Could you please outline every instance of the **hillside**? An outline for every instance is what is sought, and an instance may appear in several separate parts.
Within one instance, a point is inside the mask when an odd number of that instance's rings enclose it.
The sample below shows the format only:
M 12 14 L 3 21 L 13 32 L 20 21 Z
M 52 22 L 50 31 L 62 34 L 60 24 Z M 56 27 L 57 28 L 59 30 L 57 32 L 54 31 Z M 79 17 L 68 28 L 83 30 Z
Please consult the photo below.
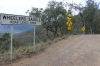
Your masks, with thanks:
M 32 44 L 33 42 L 34 33 L 34 29 L 30 29 L 32 30 L 29 30 L 20 34 L 15 37 L 15 39 L 25 44 Z M 47 41 L 48 38 L 46 34 L 46 30 L 41 26 L 37 26 L 36 29 L 36 43 L 37 43 L 41 41 L 45 41 L 43 42 Z M 50 34 L 48 35 L 53 36 L 51 32 L 48 33 Z M 52 37 L 51 38 L 52 40 Z
M 0 33 L 0 37 L 3 36 L 3 33 Z

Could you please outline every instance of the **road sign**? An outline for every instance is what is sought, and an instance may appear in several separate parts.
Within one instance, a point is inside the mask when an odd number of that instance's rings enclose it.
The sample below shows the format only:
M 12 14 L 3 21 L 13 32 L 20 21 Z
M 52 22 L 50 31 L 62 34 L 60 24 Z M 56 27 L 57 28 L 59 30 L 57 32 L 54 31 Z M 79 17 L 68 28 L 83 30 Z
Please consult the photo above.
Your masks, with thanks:
M 73 15 L 69 14 L 67 16 L 68 21 L 66 23 L 67 27 L 68 25 L 68 30 L 71 30 L 72 22 L 71 23 L 72 16 Z
M 70 21 L 71 22 L 66 22 L 66 23 L 69 27 L 72 26 L 72 22 Z
M 9 14 L 5 14 L 1 13 L 1 24 L 6 24 L 19 25 L 25 25 L 23 24 L 28 25 L 41 25 L 41 19 L 39 18 L 28 16 L 17 15 Z
M 68 14 L 67 18 L 70 19 L 72 18 L 72 15 L 70 14 Z
M 68 27 L 68 30 L 71 30 L 71 27 Z
M 83 27 L 80 29 L 84 32 L 85 31 L 85 27 Z
M 71 18 L 67 17 L 68 21 L 71 21 Z
M 70 28 L 71 25 L 70 22 L 67 22 L 67 24 Z

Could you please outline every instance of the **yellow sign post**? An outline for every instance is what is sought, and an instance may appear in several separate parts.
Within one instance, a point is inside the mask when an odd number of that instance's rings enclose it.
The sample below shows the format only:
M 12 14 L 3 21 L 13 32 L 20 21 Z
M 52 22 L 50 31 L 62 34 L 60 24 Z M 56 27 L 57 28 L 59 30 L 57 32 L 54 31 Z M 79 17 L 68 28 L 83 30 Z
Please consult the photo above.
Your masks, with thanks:
M 67 18 L 70 19 L 72 18 L 72 15 L 70 14 L 68 14 Z
M 65 23 L 67 24 L 65 25 L 71 26 L 72 24 L 72 22 L 70 21 Z
M 72 19 L 72 15 L 70 14 L 68 14 L 67 17 L 68 21 L 66 23 L 67 27 L 68 25 L 68 30 L 69 30 L 73 29 L 71 28 L 72 24 L 71 19 Z
M 86 30 L 85 27 L 82 27 L 81 30 L 83 31 L 83 35 L 85 30 Z
M 71 27 L 68 27 L 68 30 L 71 30 Z

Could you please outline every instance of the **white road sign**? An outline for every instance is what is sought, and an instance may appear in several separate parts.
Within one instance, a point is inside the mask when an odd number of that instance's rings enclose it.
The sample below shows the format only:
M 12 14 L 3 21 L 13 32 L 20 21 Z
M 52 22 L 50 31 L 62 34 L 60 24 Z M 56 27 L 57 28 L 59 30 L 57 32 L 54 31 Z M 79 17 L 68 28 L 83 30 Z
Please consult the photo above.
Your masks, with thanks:
M 28 25 L 41 25 L 41 19 L 39 18 L 37 18 L 29 16 L 16 15 L 10 14 L 5 14 L 1 13 L 1 24 L 6 24 L 19 25 L 25 25 L 23 24 Z

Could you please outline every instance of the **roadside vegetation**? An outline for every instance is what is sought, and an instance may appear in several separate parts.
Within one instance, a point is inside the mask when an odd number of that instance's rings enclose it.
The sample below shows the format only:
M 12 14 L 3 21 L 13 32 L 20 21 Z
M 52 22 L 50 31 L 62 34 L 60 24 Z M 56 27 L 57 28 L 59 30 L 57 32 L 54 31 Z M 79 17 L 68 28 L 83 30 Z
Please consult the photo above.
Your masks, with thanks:
M 13 60 L 11 61 L 15 61 L 19 59 L 25 58 L 29 58 L 34 55 L 38 54 L 40 52 L 44 51 L 44 49 L 48 48 L 46 47 L 54 43 L 67 37 L 69 36 L 67 35 L 68 36 L 65 35 L 63 36 L 58 37 L 53 40 L 48 40 L 44 42 L 45 41 L 42 41 L 36 44 L 36 50 L 34 53 L 34 47 L 31 43 L 30 45 L 20 43 L 19 41 L 18 45 L 19 44 L 19 46 L 15 46 L 17 45 L 16 43 L 17 43 L 14 39 L 13 44 Z M 0 52 L 0 65 L 4 64 L 8 64 L 11 63 L 10 56 L 10 48 L 9 47 L 10 47 L 10 43 L 8 43 L 6 45 L 8 44 L 9 48 L 8 46 L 8 50 L 7 47 L 7 46 L 2 48 Z M 10 35 L 8 33 L 3 34 L 6 35 L 4 34 Z M 8 42 L 9 42 L 9 41 L 8 40 Z M 2 46 L 1 45 L 1 47 L 2 47 Z M 16 44 L 16 45 L 15 45 L 15 44 Z

